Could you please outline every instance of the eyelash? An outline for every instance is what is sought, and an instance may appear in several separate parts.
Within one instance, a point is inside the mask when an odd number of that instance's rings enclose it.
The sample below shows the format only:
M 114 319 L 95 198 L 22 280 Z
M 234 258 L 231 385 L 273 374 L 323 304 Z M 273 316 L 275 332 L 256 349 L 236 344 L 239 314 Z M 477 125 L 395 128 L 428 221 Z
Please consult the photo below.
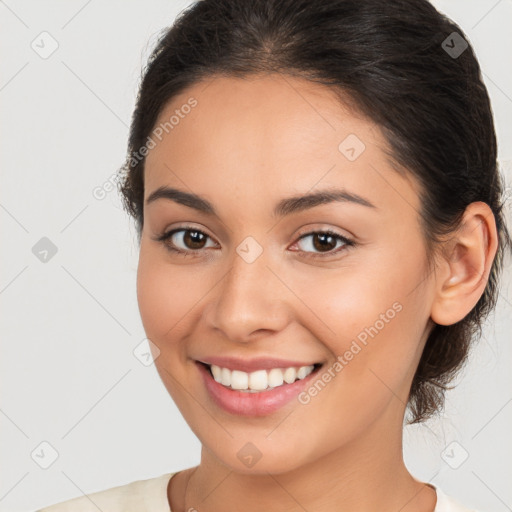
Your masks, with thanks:
M 307 251 L 297 251 L 307 254 L 307 257 L 314 258 L 326 258 L 334 255 L 356 245 L 355 242 L 329 229 L 325 230 L 311 231 L 301 234 L 294 244 L 309 236 L 317 234 L 329 235 L 344 243 L 343 246 L 331 251 L 324 253 L 311 253 Z M 195 255 L 205 249 L 189 250 L 184 250 L 176 247 L 175 244 L 171 245 L 168 241 L 174 234 L 183 231 L 194 231 L 202 234 L 211 239 L 211 237 L 202 231 L 194 227 L 188 226 L 183 226 L 164 233 L 153 239 L 164 244 L 165 248 L 171 252 L 179 254 L 186 257 L 194 257 Z

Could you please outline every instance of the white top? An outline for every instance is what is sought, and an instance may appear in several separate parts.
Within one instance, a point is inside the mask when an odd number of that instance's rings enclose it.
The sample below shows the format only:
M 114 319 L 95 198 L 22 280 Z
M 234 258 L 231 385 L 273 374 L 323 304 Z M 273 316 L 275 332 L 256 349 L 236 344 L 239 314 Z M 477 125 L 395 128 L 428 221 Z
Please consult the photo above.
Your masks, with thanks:
M 173 472 L 149 479 L 136 481 L 123 485 L 81 496 L 40 509 L 36 512 L 97 512 L 101 510 L 105 512 L 140 512 L 144 511 L 159 512 L 172 512 L 167 498 L 167 488 L 170 478 L 178 472 Z M 434 512 L 476 512 L 465 507 L 446 495 L 438 488 L 432 486 L 437 492 L 437 502 Z

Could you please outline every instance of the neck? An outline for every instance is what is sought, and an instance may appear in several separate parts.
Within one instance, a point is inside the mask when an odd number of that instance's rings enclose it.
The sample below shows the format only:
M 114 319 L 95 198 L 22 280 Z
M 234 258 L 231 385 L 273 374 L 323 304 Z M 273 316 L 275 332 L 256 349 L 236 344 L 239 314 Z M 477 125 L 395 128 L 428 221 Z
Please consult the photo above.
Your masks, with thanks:
M 186 511 L 192 508 L 204 512 L 233 511 L 242 509 L 246 512 L 255 512 L 263 510 L 267 512 L 303 512 L 308 509 L 317 512 L 330 512 L 337 509 L 346 512 L 388 512 L 434 512 L 436 500 L 435 490 L 414 478 L 408 471 L 403 461 L 402 448 L 402 420 L 393 423 L 393 428 L 383 429 L 383 425 L 390 425 L 389 419 L 381 418 L 364 433 L 337 449 L 285 473 L 238 473 L 224 464 L 210 451 L 203 447 L 200 465 L 190 472 L 188 482 L 179 507 L 175 512 Z

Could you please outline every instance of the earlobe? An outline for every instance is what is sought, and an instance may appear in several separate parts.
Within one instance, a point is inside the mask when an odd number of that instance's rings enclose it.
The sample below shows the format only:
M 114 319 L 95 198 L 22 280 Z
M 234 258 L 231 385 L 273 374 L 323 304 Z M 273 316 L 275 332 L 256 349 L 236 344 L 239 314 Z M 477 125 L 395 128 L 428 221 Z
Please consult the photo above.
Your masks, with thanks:
M 445 244 L 444 251 L 445 256 L 441 264 L 440 271 L 436 273 L 436 287 L 434 300 L 432 304 L 431 317 L 434 322 L 441 325 L 451 325 L 463 319 L 474 307 L 484 292 L 498 245 L 498 235 L 494 216 L 489 206 L 483 202 L 474 202 L 467 206 L 460 227 Z

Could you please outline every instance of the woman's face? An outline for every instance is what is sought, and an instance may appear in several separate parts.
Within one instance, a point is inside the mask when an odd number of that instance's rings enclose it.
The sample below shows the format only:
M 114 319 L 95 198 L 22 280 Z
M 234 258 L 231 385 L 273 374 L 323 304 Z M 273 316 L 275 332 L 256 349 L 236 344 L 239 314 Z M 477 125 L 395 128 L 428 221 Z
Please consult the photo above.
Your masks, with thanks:
M 329 88 L 279 74 L 247 79 L 219 78 L 191 86 L 163 110 L 153 132 L 145 168 L 144 224 L 141 241 L 137 288 L 140 311 L 147 337 L 152 341 L 158 372 L 184 417 L 212 458 L 240 472 L 277 473 L 294 469 L 331 452 L 364 446 L 369 457 L 385 439 L 399 439 L 409 388 L 427 335 L 433 292 L 433 278 L 427 273 L 425 247 L 420 228 L 418 187 L 395 172 L 387 159 L 385 141 L 377 125 L 343 108 Z M 304 380 L 254 394 L 228 388 L 216 382 L 197 361 L 209 362 L 213 357 L 234 357 L 223 365 L 229 369 L 252 369 L 235 375 L 236 386 L 258 379 L 244 375 L 273 366 L 267 362 L 251 368 L 242 365 L 257 358 L 273 358 L 306 365 L 323 364 Z M 167 194 L 146 202 L 162 186 L 178 190 L 183 196 Z M 209 208 L 200 208 L 187 194 L 198 196 Z M 180 230 L 161 242 L 156 238 L 173 230 Z M 319 193 L 331 193 L 330 199 L 314 200 Z M 172 246 L 185 252 L 171 251 Z

